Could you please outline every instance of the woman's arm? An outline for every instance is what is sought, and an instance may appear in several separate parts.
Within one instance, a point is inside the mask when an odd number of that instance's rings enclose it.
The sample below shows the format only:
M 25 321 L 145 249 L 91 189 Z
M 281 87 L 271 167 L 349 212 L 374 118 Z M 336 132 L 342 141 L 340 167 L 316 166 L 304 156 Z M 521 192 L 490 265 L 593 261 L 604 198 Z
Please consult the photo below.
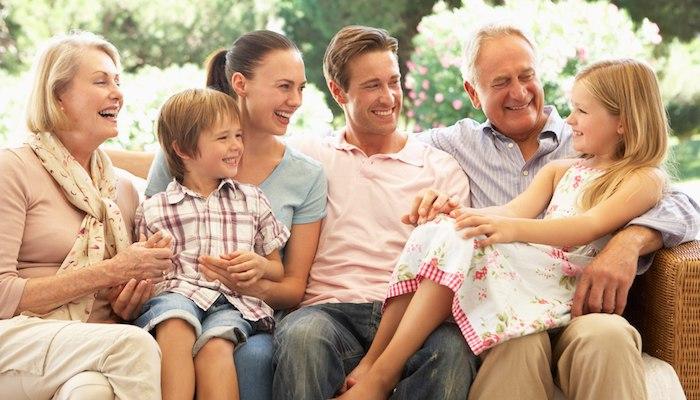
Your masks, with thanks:
M 310 223 L 293 225 L 290 238 L 285 249 L 284 268 L 284 277 L 280 282 L 266 281 L 261 283 L 261 298 L 274 309 L 282 309 L 297 306 L 301 301 L 305 292 L 308 277 L 311 265 L 315 257 L 320 233 L 321 220 Z
M 124 284 L 133 279 L 137 281 L 162 278 L 163 273 L 172 267 L 171 257 L 172 253 L 169 248 L 152 248 L 144 242 L 139 242 L 131 245 L 112 258 L 77 270 L 55 275 L 27 279 L 24 289 L 14 315 L 27 311 L 38 313 L 45 313 L 74 299 L 108 288 Z M 152 242 L 158 242 L 161 238 L 159 233 L 152 237 Z
M 290 238 L 285 248 L 284 267 L 284 278 L 278 282 L 265 279 L 260 279 L 252 285 L 245 287 L 239 286 L 237 280 L 232 279 L 232 274 L 226 269 L 231 265 L 231 261 L 219 257 L 204 256 L 200 258 L 200 267 L 203 273 L 210 279 L 217 279 L 231 289 L 243 294 L 260 298 L 273 308 L 278 309 L 293 307 L 299 304 L 305 292 L 309 271 L 315 255 L 319 237 L 321 224 L 321 220 L 305 224 L 296 224 L 292 226 Z

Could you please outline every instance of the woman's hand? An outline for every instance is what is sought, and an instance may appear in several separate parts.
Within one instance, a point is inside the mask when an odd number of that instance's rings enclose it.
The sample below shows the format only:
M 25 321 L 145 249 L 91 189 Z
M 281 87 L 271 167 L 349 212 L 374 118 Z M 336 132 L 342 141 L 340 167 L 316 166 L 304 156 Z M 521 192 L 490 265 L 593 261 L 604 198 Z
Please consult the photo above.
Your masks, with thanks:
M 513 218 L 491 215 L 480 213 L 479 209 L 468 208 L 464 207 L 453 211 L 449 214 L 456 218 L 455 226 L 456 230 L 461 232 L 463 237 L 467 239 L 481 235 L 485 235 L 487 239 L 476 241 L 476 246 L 483 247 L 496 243 L 507 243 L 516 241 L 517 229 L 517 220 Z
M 125 321 L 130 321 L 137 317 L 144 303 L 153 296 L 155 285 L 149 280 L 136 281 L 136 279 L 131 279 L 128 283 L 111 288 L 107 293 L 107 297 L 114 312 L 118 317 Z
M 123 284 L 133 279 L 138 281 L 150 279 L 154 284 L 159 281 L 172 269 L 173 265 L 171 258 L 173 254 L 170 248 L 171 238 L 158 232 L 147 239 L 142 235 L 140 241 L 131 245 L 113 257 L 107 265 L 107 274 L 113 277 L 118 284 Z

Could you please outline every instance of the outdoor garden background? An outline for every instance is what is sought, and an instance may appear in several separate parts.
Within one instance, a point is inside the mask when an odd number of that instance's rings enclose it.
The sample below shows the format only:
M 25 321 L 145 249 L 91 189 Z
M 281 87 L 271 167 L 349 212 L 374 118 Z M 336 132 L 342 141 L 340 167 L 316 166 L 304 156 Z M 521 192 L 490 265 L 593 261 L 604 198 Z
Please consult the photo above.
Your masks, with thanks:
M 153 124 L 160 106 L 168 96 L 184 88 L 204 86 L 203 60 L 215 49 L 229 46 L 236 37 L 247 31 L 264 28 L 283 32 L 295 41 L 303 52 L 309 84 L 305 90 L 303 107 L 295 115 L 290 135 L 324 135 L 343 124 L 342 113 L 327 93 L 321 70 L 322 56 L 329 39 L 341 27 L 352 23 L 383 27 L 399 39 L 405 94 L 402 128 L 411 132 L 453 123 L 464 116 L 483 120 L 483 114 L 473 109 L 464 91 L 459 70 L 461 45 L 471 26 L 486 20 L 509 18 L 531 30 L 538 48 L 541 75 L 548 104 L 555 104 L 563 116 L 568 115 L 567 95 L 577 69 L 600 58 L 632 56 L 647 60 L 657 70 L 673 132 L 672 170 L 682 188 L 700 202 L 700 8 L 696 0 L 675 0 L 555 1 L 533 0 L 510 1 L 346 0 L 0 0 L 0 147 L 21 144 L 24 139 L 24 110 L 28 86 L 29 68 L 39 45 L 52 35 L 75 29 L 89 30 L 101 34 L 116 45 L 121 52 L 124 70 L 121 81 L 126 103 L 119 117 L 120 136 L 107 145 L 127 149 L 153 151 L 157 145 Z

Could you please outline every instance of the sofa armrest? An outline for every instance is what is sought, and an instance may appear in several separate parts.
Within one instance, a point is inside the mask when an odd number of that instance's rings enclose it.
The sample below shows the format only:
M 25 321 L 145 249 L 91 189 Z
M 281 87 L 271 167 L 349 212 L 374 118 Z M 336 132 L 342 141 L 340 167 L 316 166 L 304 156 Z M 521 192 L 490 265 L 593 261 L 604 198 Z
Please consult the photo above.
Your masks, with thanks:
M 677 373 L 688 399 L 700 399 L 700 241 L 693 241 L 668 249 L 663 249 L 657 252 L 652 267 L 644 274 L 636 279 L 633 302 L 633 306 L 639 314 L 636 322 L 642 336 L 644 351 L 671 364 Z

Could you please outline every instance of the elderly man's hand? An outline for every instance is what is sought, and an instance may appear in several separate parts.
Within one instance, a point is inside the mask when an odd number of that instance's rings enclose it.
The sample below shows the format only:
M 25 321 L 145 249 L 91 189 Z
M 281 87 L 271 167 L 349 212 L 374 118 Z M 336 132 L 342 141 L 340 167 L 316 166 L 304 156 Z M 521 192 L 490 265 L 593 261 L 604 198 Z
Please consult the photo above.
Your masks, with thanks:
M 446 194 L 433 189 L 423 189 L 418 194 L 413 201 L 410 212 L 402 217 L 402 222 L 406 224 L 417 225 L 433 220 L 438 214 L 443 213 L 448 214 L 459 206 L 459 199 L 454 197 L 450 197 Z
M 600 253 L 594 259 L 583 271 L 578 282 L 572 305 L 572 318 L 589 313 L 609 313 L 622 314 L 626 306 L 628 293 L 637 271 L 638 252 L 624 245 L 609 245 Z

